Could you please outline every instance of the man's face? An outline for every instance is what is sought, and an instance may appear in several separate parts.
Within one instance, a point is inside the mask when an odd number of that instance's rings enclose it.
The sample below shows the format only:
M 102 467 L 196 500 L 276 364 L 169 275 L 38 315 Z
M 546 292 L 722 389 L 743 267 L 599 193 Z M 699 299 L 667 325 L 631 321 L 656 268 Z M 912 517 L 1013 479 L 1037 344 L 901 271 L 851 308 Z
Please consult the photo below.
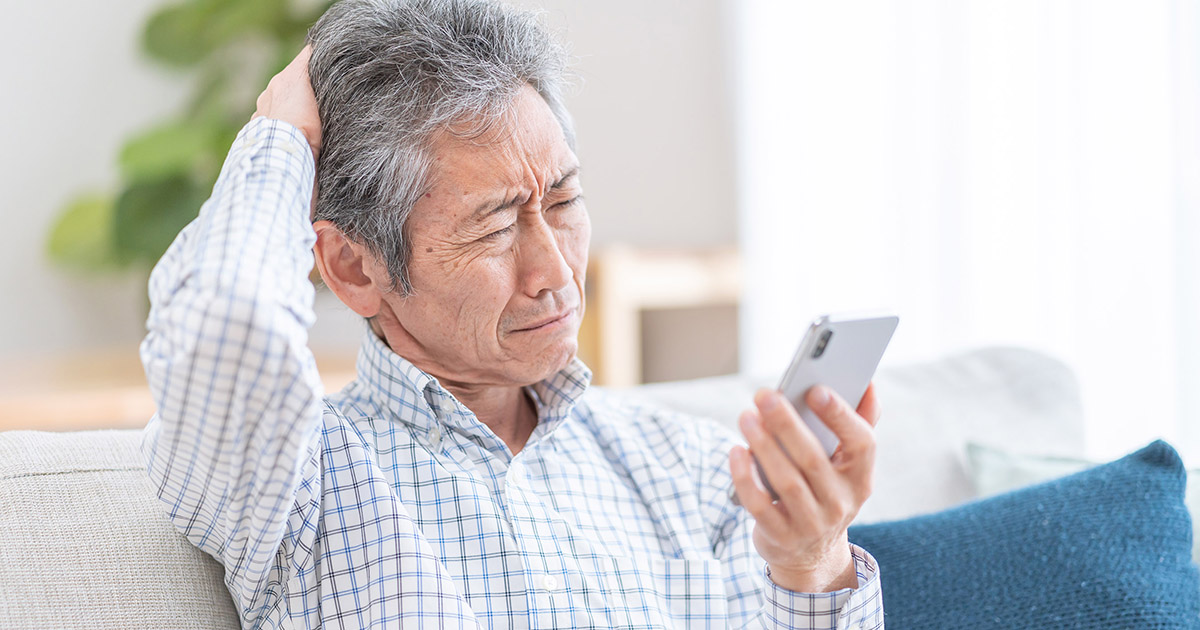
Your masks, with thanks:
M 576 354 L 578 330 L 584 308 L 584 285 L 591 224 L 581 198 L 578 161 L 566 142 L 561 127 L 542 98 L 528 85 L 518 96 L 510 113 L 480 137 L 462 138 L 446 133 L 436 142 L 430 191 L 415 205 L 407 226 L 411 242 L 410 277 L 414 291 L 408 296 L 384 295 L 384 311 L 390 308 L 396 319 L 380 318 L 386 340 L 393 350 L 445 383 L 462 386 L 528 385 L 542 380 L 565 366 Z

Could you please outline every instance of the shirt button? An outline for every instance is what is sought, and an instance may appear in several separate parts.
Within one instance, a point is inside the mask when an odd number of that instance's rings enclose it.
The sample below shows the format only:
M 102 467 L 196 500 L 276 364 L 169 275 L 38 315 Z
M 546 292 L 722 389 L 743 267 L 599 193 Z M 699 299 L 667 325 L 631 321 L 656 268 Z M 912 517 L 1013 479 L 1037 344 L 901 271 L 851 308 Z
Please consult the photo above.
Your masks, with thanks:
M 434 450 L 440 450 L 442 435 L 440 427 L 435 425 L 429 432 L 428 436 L 430 441 L 430 443 Z
M 558 588 L 559 582 L 558 578 L 552 575 L 544 575 L 541 579 L 541 585 L 544 590 L 552 591 Z

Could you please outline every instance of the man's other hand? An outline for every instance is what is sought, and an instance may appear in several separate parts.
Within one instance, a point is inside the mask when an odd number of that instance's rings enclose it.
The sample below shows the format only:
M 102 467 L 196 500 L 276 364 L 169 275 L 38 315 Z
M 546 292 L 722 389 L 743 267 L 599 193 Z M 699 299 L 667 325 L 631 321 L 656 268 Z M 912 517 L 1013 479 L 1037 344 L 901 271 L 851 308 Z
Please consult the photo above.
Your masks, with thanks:
M 303 50 L 279 73 L 270 80 L 268 85 L 256 101 L 257 110 L 252 118 L 263 117 L 278 120 L 291 124 L 302 132 L 310 145 L 315 160 L 319 155 L 322 139 L 318 107 L 309 77 L 308 66 L 311 50 L 311 46 L 305 46 Z
M 806 393 L 806 403 L 841 441 L 832 458 L 828 457 L 815 436 L 789 402 L 778 391 L 760 390 L 755 397 L 756 410 L 743 412 L 738 423 L 748 442 L 750 451 L 738 446 L 731 449 L 730 460 L 734 483 L 740 502 L 756 520 L 753 540 L 760 555 L 767 561 L 773 582 L 786 589 L 801 592 L 826 592 L 858 586 L 847 535 L 848 527 L 871 492 L 875 453 L 874 426 L 880 414 L 873 387 L 869 387 L 856 411 L 828 387 L 818 386 Z M 776 502 L 753 480 L 751 451 L 757 457 L 771 486 L 777 490 L 781 499 Z

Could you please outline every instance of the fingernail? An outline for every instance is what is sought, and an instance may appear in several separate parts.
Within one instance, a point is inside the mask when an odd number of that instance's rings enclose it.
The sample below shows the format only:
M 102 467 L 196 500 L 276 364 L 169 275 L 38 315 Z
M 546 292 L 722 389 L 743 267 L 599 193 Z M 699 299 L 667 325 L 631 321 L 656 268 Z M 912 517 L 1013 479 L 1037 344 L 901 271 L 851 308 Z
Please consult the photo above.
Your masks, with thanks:
M 739 417 L 738 423 L 743 432 L 748 436 L 756 435 L 759 431 L 757 423 L 757 419 L 754 413 L 750 411 L 744 411 Z
M 829 404 L 831 400 L 831 395 L 830 391 L 827 387 L 819 385 L 813 388 L 813 393 L 811 397 L 812 402 L 817 406 L 823 408 Z
M 765 393 L 761 393 L 758 397 L 757 403 L 760 409 L 764 411 L 769 411 L 775 408 L 779 403 L 779 394 L 776 392 L 767 392 Z

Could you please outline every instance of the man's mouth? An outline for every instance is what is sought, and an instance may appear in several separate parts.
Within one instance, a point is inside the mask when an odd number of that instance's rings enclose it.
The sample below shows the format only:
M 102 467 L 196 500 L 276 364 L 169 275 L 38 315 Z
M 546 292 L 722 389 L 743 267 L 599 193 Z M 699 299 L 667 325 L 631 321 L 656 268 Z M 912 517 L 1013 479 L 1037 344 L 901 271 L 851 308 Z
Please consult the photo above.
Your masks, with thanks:
M 513 332 L 523 332 L 534 331 L 550 327 L 554 325 L 565 321 L 576 312 L 576 307 L 572 307 L 558 313 L 537 321 L 530 325 L 513 330 Z

